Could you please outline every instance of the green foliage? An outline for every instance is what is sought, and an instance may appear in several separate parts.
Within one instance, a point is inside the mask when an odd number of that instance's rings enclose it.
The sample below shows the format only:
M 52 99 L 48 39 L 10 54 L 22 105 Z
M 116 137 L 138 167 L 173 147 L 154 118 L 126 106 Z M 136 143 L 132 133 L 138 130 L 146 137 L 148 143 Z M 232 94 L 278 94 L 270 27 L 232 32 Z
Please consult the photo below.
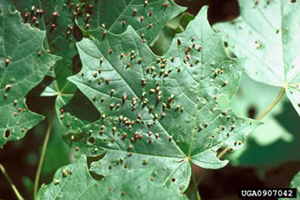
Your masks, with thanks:
M 183 33 L 176 35 L 170 49 L 166 55 L 162 57 L 155 56 L 131 27 L 124 33 L 118 36 L 107 32 L 104 38 L 97 39 L 104 31 L 101 27 L 90 35 L 90 39 L 84 38 L 77 46 L 83 66 L 81 72 L 69 78 L 93 103 L 100 113 L 102 119 L 85 127 L 82 134 L 76 135 L 70 134 L 70 144 L 76 149 L 78 154 L 86 154 L 90 156 L 96 156 L 105 153 L 104 159 L 92 164 L 92 172 L 106 176 L 110 175 L 125 168 L 131 169 L 152 166 L 157 166 L 156 173 L 157 181 L 169 186 L 176 186 L 182 190 L 186 189 L 190 180 L 191 168 L 190 164 L 193 163 L 201 167 L 218 169 L 226 165 L 228 161 L 221 161 L 216 156 L 218 149 L 227 147 L 233 150 L 239 148 L 245 140 L 246 135 L 259 123 L 254 121 L 238 117 L 230 110 L 225 111 L 218 108 L 218 98 L 222 96 L 230 99 L 237 89 L 242 71 L 241 67 L 242 61 L 230 59 L 226 54 L 221 38 L 212 31 L 206 19 L 207 7 L 204 7 Z
M 40 83 L 50 68 L 60 58 L 49 54 L 43 49 L 43 42 L 45 38 L 45 32 L 29 26 L 22 23 L 19 12 L 15 11 L 8 1 L 6 0 L 0 2 L 0 8 L 1 12 L 0 17 L 0 39 L 0 92 L 1 99 L 0 104 L 0 110 L 1 114 L 0 119 L 0 148 L 8 141 L 18 140 L 24 137 L 25 133 L 43 119 L 43 117 L 28 110 L 28 109 L 25 103 L 25 97 L 28 92 L 38 84 Z
M 93 179 L 88 172 L 87 160 L 85 156 L 82 156 L 79 160 L 71 164 L 61 168 L 57 171 L 54 177 L 54 180 L 51 184 L 42 186 L 38 194 L 38 199 L 48 200 L 49 199 L 63 199 L 65 200 L 80 199 L 84 200 L 89 199 L 138 199 L 168 199 L 173 200 L 187 199 L 184 195 L 180 194 L 176 189 L 167 189 L 166 187 L 158 185 L 153 182 L 151 175 L 153 171 L 151 168 L 135 170 L 128 172 L 121 171 L 106 177 L 98 181 Z
M 298 34 L 300 30 L 300 26 L 298 20 L 300 13 L 300 1 L 284 1 L 280 0 L 264 1 L 259 1 L 239 0 L 241 15 L 236 19 L 229 22 L 218 24 L 214 27 L 223 34 L 231 49 L 237 57 L 246 57 L 248 58 L 245 64 L 247 73 L 255 80 L 261 82 L 271 85 L 285 88 L 287 95 L 299 115 L 300 113 L 300 77 L 299 72 L 300 70 L 298 53 L 300 41 Z
M 143 39 L 149 44 L 156 38 L 159 32 L 168 21 L 184 11 L 186 8 L 178 6 L 173 0 L 157 0 L 149 1 L 145 4 L 145 0 L 127 0 L 123 1 L 115 0 L 110 0 L 109 2 L 105 1 L 99 1 L 93 8 L 91 16 L 88 22 L 90 27 L 89 29 L 97 29 L 100 25 L 108 31 L 112 33 L 119 34 L 125 31 L 128 26 L 132 26 Z M 168 4 L 167 6 L 163 6 L 163 4 Z M 86 24 L 85 26 L 86 30 L 87 28 Z
M 182 193 L 189 187 L 192 171 L 192 165 L 210 169 L 218 169 L 223 167 L 229 162 L 220 158 L 220 152 L 224 150 L 235 151 L 243 146 L 249 133 L 261 123 L 247 117 L 249 107 L 255 106 L 259 112 L 263 111 L 275 97 L 278 87 L 284 88 L 288 97 L 299 114 L 300 112 L 299 69 L 297 55 L 299 26 L 296 20 L 299 15 L 299 2 L 268 1 L 264 2 L 240 0 L 241 16 L 230 23 L 222 23 L 215 26 L 223 35 L 238 59 L 227 56 L 221 34 L 214 32 L 207 19 L 207 7 L 203 7 L 195 18 L 188 14 L 178 15 L 186 9 L 179 6 L 172 0 L 113 0 L 105 1 L 69 0 L 31 0 L 27 1 L 11 0 L 0 1 L 0 99 L 0 148 L 8 141 L 21 139 L 28 130 L 42 120 L 42 116 L 29 111 L 25 103 L 27 93 L 34 88 L 30 94 L 45 97 L 55 97 L 55 106 L 56 118 L 62 127 L 52 129 L 63 134 L 68 146 L 74 151 L 74 162 L 57 170 L 52 183 L 42 186 L 38 194 L 38 199 L 187 199 Z M 283 139 L 289 142 L 294 139 L 291 151 L 297 146 L 298 138 L 292 138 L 290 131 L 283 128 L 278 122 L 278 116 L 284 104 L 283 100 L 266 118 L 266 124 L 252 134 L 249 144 L 245 145 L 244 152 L 250 149 L 255 155 L 260 148 L 252 148 L 251 142 L 255 141 L 261 146 L 267 146 Z M 45 163 L 53 164 L 44 168 L 44 173 L 53 171 L 53 166 L 57 167 L 63 165 L 68 158 L 68 151 L 58 138 L 54 138 L 53 144 L 46 155 Z M 245 63 L 247 72 L 254 80 L 274 86 L 270 87 L 257 83 L 249 85 L 246 78 L 232 103 L 228 103 L 234 96 L 238 89 Z M 239 152 L 235 162 L 246 164 L 262 165 L 265 154 L 255 161 L 248 159 L 244 160 Z M 263 95 L 267 89 L 272 94 L 263 101 L 257 101 L 257 95 Z M 286 161 L 286 152 L 274 159 L 276 164 Z M 51 163 L 60 153 L 65 156 L 56 163 Z M 264 129 L 268 129 L 267 136 L 260 134 Z M 297 160 L 299 156 L 295 155 L 289 159 Z M 239 116 L 232 112 L 231 107 L 238 112 Z M 296 176 L 292 184 L 298 184 Z M 226 103 L 219 103 L 226 98 Z
M 62 0 L 57 1 L 55 0 L 46 1 L 36 0 L 25 1 L 13 0 L 14 5 L 21 11 L 25 21 L 44 30 L 47 30 L 47 46 L 51 52 L 62 57 L 62 60 L 55 64 L 53 71 L 49 75 L 54 77 L 50 85 L 46 83 L 47 86 L 41 96 L 57 96 L 56 103 L 56 110 L 61 122 L 69 132 L 80 132 L 83 126 L 94 121 L 99 118 L 98 114 L 90 103 L 74 85 L 67 80 L 67 77 L 76 73 L 81 66 L 80 62 L 77 58 L 77 51 L 75 47 L 75 41 L 81 39 L 82 35 L 76 24 L 76 21 L 89 30 L 102 26 L 114 33 L 121 33 L 126 30 L 126 26 L 130 25 L 135 28 L 142 37 L 150 44 L 166 23 L 169 20 L 185 10 L 185 8 L 178 6 L 172 1 L 158 0 L 150 2 L 144 6 L 144 0 L 121 1 L 117 0 L 103 1 L 85 1 L 73 0 L 66 2 Z M 81 109 L 91 110 L 89 115 L 82 114 Z M 162 7 L 162 3 L 169 3 L 167 8 Z M 34 21 L 32 15 L 37 16 Z

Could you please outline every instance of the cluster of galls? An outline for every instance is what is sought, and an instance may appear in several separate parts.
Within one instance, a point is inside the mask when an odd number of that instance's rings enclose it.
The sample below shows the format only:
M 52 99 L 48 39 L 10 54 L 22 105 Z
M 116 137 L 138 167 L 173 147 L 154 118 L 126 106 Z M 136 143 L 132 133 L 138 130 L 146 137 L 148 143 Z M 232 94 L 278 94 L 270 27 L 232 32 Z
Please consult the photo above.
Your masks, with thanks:
M 158 58 L 156 64 L 153 65 L 146 68 L 146 72 L 147 74 L 151 74 L 152 78 L 155 78 L 157 76 L 164 78 L 168 77 L 173 70 L 173 68 L 167 68 L 166 69 L 168 60 L 163 58 Z M 177 71 L 179 73 L 181 70 L 179 67 Z M 175 58 L 170 60 L 173 62 Z M 155 93 L 153 88 L 152 94 L 153 93 Z
M 255 0 L 254 3 L 256 7 L 259 3 L 261 1 L 259 0 Z M 272 0 L 267 0 L 266 4 L 269 5 L 271 1 Z M 296 2 L 296 0 L 291 0 L 292 3 Z
M 73 170 L 72 169 L 68 170 L 64 168 L 61 173 L 62 174 L 62 178 L 65 178 L 73 174 Z M 56 185 L 60 184 L 61 180 L 59 179 L 54 179 L 54 185 Z
M 138 16 L 139 10 L 137 9 L 132 9 L 132 17 L 138 17 L 142 27 L 148 27 L 148 30 L 152 29 L 154 25 L 154 23 L 153 22 L 148 24 L 143 24 L 147 17 L 151 18 L 152 17 L 154 13 L 152 10 L 148 10 L 147 12 L 148 12 L 145 16 L 141 14 L 139 15 Z M 124 30 L 128 24 L 125 18 L 121 19 L 121 28 Z M 168 2 L 164 2 L 163 4 L 162 2 L 162 9 L 165 10 L 168 8 L 169 4 Z M 144 33 L 141 33 L 142 42 L 145 43 L 147 42 L 145 38 L 144 39 L 145 35 Z M 143 9 L 146 9 L 148 5 L 149 2 L 147 0 L 143 2 L 145 3 L 144 4 Z M 105 30 L 103 32 L 102 39 L 104 39 L 107 33 L 107 31 Z M 106 28 L 105 24 L 103 22 L 100 26 L 105 29 Z M 86 22 L 86 29 L 89 29 L 90 25 L 87 23 L 87 19 Z M 141 12 L 145 13 L 142 11 L 141 11 Z M 127 17 L 129 16 L 124 16 Z M 140 27 L 139 29 L 141 29 Z
M 122 115 L 122 109 L 118 119 L 119 125 L 125 125 L 130 131 L 135 124 L 140 124 L 145 125 L 148 129 L 152 126 L 155 121 L 159 119 L 163 120 L 167 115 L 164 111 L 166 108 L 171 109 L 171 102 L 175 101 L 174 100 L 175 96 L 173 93 L 169 96 L 162 102 L 162 93 L 159 86 L 159 82 L 156 82 L 156 87 L 149 89 L 147 94 L 146 90 L 147 80 L 146 78 L 141 78 L 140 83 L 141 87 L 145 89 L 140 98 L 136 97 L 132 98 L 129 102 L 127 95 L 123 93 L 122 100 L 122 107 L 126 103 L 130 103 L 132 112 L 136 111 L 137 104 L 141 104 L 142 109 L 147 108 L 148 112 L 153 118 L 153 123 L 145 123 L 142 119 L 142 115 L 138 114 L 136 119 L 132 120 Z M 157 140 L 159 139 L 159 133 L 154 134 L 150 131 L 146 134 L 147 133 L 138 133 L 137 130 L 130 138 L 129 135 L 132 135 L 125 132 L 118 134 L 124 142 L 129 136 L 131 143 L 135 143 L 137 141 L 142 139 L 143 135 L 148 135 L 147 140 L 147 144 L 152 144 L 155 138 Z M 102 124 L 100 128 L 100 135 L 104 135 L 103 134 L 111 131 L 112 135 L 110 142 L 115 142 L 114 136 L 117 129 L 116 125 L 112 121 L 111 125 L 112 129 L 110 130 L 104 130 L 104 125 Z M 108 104 L 109 110 L 113 111 L 117 111 L 122 108 L 120 103 L 112 103 Z M 129 54 L 121 53 L 119 58 L 124 59 L 127 54 L 129 58 L 132 62 L 136 55 L 133 49 Z M 165 69 L 168 60 L 159 58 L 155 64 L 159 64 L 161 69 Z M 155 105 L 148 106 L 149 101 L 146 95 L 156 95 Z M 161 116 L 159 117 L 157 113 L 153 113 L 158 106 L 161 101 L 162 103 L 161 108 Z M 101 68 L 96 72 L 92 73 L 94 79 L 99 78 L 98 75 L 102 73 Z M 92 99 L 94 102 L 99 100 L 102 104 L 104 102 L 104 98 L 95 96 Z M 146 69 L 147 73 L 153 73 L 156 68 L 154 65 Z M 98 80 L 105 80 L 106 86 L 110 85 L 110 78 L 103 78 Z M 179 110 L 184 111 L 184 108 L 176 105 L 174 109 L 175 112 Z M 102 122 L 107 119 L 105 113 L 102 113 L 101 118 Z M 111 97 L 115 94 L 115 89 L 111 89 L 109 95 Z M 133 146 L 130 143 L 127 148 L 128 151 L 132 150 Z M 102 56 L 100 59 L 100 66 L 104 63 L 104 59 Z M 167 77 L 169 72 L 171 72 L 170 68 L 164 75 L 163 77 Z M 170 143 L 173 139 L 173 135 L 170 135 L 168 140 Z M 137 63 L 141 64 L 142 60 L 141 57 Z M 97 84 L 101 85 L 103 81 L 98 81 Z M 85 76 L 85 72 L 81 72 L 81 76 Z M 114 53 L 110 48 L 109 53 L 110 54 Z M 149 80 L 150 84 L 153 84 L 153 80 Z M 155 74 L 152 74 L 152 78 L 156 76 Z M 109 115 L 108 121 L 112 119 Z M 103 139 L 103 141 L 107 141 L 107 139 Z M 152 134 L 155 137 L 151 138 Z M 129 157 L 131 154 L 129 151 Z M 91 83 L 91 80 L 88 81 Z M 120 128 L 120 132 L 122 132 Z
M 40 23 L 39 20 L 42 18 L 43 14 L 43 10 L 41 9 L 36 9 L 35 5 L 31 6 L 31 10 L 30 15 L 27 11 L 24 15 L 24 22 L 26 23 L 30 23 L 30 22 L 34 24 L 36 28 L 37 27 L 38 27 Z
M 183 59 L 183 63 L 186 64 L 188 63 L 190 67 L 195 67 L 193 66 L 197 64 L 201 62 L 200 61 L 199 57 L 198 57 L 195 59 L 191 57 L 191 51 L 194 50 L 197 52 L 201 52 L 202 48 L 202 46 L 200 46 L 195 43 L 195 39 L 192 37 L 190 40 L 190 41 L 192 44 L 191 46 L 187 46 L 187 47 L 184 52 L 185 57 Z M 180 46 L 181 46 L 182 43 L 180 39 L 177 39 L 177 45 Z M 172 56 L 171 60 L 175 59 Z
M 67 4 L 63 4 L 63 8 L 58 8 L 58 10 L 53 12 L 52 15 L 50 22 L 49 32 L 52 33 L 56 27 L 57 27 L 58 23 L 57 21 L 61 13 L 64 17 L 69 17 L 69 14 L 71 12 L 73 11 L 72 19 L 70 18 L 71 19 L 73 24 L 69 24 L 67 25 L 66 38 L 69 38 L 72 33 L 73 29 L 73 27 L 75 24 L 75 19 L 79 17 L 83 17 L 83 15 L 85 15 L 85 19 L 84 20 L 86 24 L 86 27 L 89 28 L 89 24 L 88 22 L 92 13 L 93 5 L 89 4 L 84 4 L 81 6 L 78 4 L 74 5 L 74 3 L 69 3 L 68 6 L 69 8 L 67 12 L 70 12 L 68 13 L 62 13 L 66 10 Z M 44 13 L 45 12 L 41 9 L 37 9 L 36 9 L 35 5 L 31 6 L 31 11 L 30 13 L 26 12 L 24 15 L 24 22 L 27 23 L 32 23 L 37 27 L 38 27 L 40 23 L 39 21 L 42 17 Z M 60 24 L 62 26 L 66 24 Z M 44 16 L 47 17 L 49 16 Z
M 116 111 L 121 112 L 120 115 L 112 114 L 115 117 L 108 116 L 109 119 L 114 118 L 118 118 L 119 122 L 132 132 L 125 132 L 120 128 L 118 137 L 119 137 L 124 141 L 130 139 L 130 143 L 127 143 L 128 156 L 132 156 L 131 152 L 134 147 L 134 143 L 147 137 L 147 143 L 151 144 L 160 137 L 158 133 L 153 134 L 149 129 L 148 134 L 146 131 L 136 132 L 130 130 L 136 123 L 145 125 L 140 114 L 138 114 L 136 119 L 129 119 L 122 115 L 122 104 L 131 103 L 131 112 L 137 112 L 139 107 L 137 106 L 140 102 L 142 108 L 146 108 L 148 112 L 153 118 L 153 122 L 166 118 L 167 113 L 165 109 L 172 109 L 171 102 L 173 102 L 175 97 L 173 93 L 169 96 L 164 98 L 161 90 L 159 82 L 154 83 L 157 77 L 166 78 L 177 69 L 178 74 L 181 70 L 180 67 L 168 67 L 171 63 L 175 62 L 175 59 L 183 59 L 183 63 L 193 67 L 197 64 L 200 64 L 200 57 L 202 49 L 202 46 L 195 42 L 194 38 L 189 38 L 190 46 L 187 46 L 180 54 L 181 58 L 170 57 L 170 59 L 158 58 L 157 61 L 148 66 L 145 71 L 148 75 L 139 80 L 139 85 L 143 88 L 143 92 L 139 97 L 135 95 L 129 102 L 127 98 L 128 94 L 124 94 L 122 98 L 122 103 L 113 102 L 109 102 L 108 106 L 110 111 Z M 143 64 L 143 59 L 138 57 L 135 51 L 128 52 L 124 52 L 114 56 L 124 60 L 123 64 L 124 69 L 128 69 L 133 68 L 135 63 L 139 65 Z M 91 83 L 93 78 L 95 79 L 98 85 L 101 85 L 104 81 L 108 87 L 111 83 L 110 78 L 100 77 L 98 76 L 105 71 L 101 69 L 102 65 L 106 63 L 103 57 L 99 59 L 100 67 L 99 69 L 92 72 L 92 80 L 88 75 L 89 83 Z M 113 137 L 117 129 L 116 125 L 112 123 L 112 130 L 105 130 L 103 123 L 101 126 L 100 135 L 112 133 Z M 219 75 L 224 73 L 223 69 L 217 68 L 211 75 L 214 79 Z M 101 103 L 105 102 L 104 97 L 94 96 L 90 98 L 95 102 L 100 101 Z M 115 89 L 109 88 L 107 92 L 110 97 L 115 96 L 118 100 Z M 172 107 L 174 110 L 183 112 L 184 108 L 177 105 Z M 111 56 L 116 54 L 113 49 L 104 49 Z M 198 131 L 200 131 L 208 126 L 210 124 L 206 123 L 199 126 Z M 228 138 L 230 135 L 230 131 L 234 131 L 235 125 L 232 125 L 231 129 L 226 133 Z M 100 119 L 103 121 L 108 118 L 103 112 Z M 103 29 L 103 34 L 102 39 L 105 39 L 107 35 L 107 31 Z M 155 104 L 150 105 L 153 96 L 149 95 L 155 95 Z M 168 138 L 169 143 L 173 140 L 173 137 L 171 134 Z M 179 38 L 176 45 L 181 46 L 181 40 Z M 228 81 L 224 80 L 222 87 L 227 85 Z M 148 130 L 152 125 L 152 123 L 147 123 Z M 110 138 L 110 143 L 115 141 L 114 137 Z M 126 24 L 126 20 L 121 23 L 124 27 Z M 81 77 L 85 76 L 85 72 L 81 72 Z M 221 126 L 221 130 L 225 131 L 225 126 Z M 215 136 L 211 134 L 211 139 L 215 139 Z M 156 109 L 160 102 L 162 106 Z M 140 18 L 142 23 L 145 18 Z M 169 5 L 164 4 L 164 8 Z M 105 24 L 101 26 L 105 29 Z M 241 144 L 241 142 L 236 142 L 236 144 Z M 215 99 L 219 98 L 216 94 Z M 134 15 L 138 12 L 135 10 Z M 133 63 L 134 62 L 137 58 L 137 62 Z M 145 8 L 148 2 L 146 2 Z M 129 113 L 127 109 L 127 114 Z

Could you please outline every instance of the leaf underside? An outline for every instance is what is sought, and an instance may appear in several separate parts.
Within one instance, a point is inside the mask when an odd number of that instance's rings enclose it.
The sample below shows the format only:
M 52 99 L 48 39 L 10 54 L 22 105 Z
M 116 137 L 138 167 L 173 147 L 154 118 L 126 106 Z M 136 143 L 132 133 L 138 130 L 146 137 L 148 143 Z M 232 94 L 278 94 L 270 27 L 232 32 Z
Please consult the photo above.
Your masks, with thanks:
M 230 99 L 237 89 L 242 71 L 241 66 L 244 61 L 230 59 L 226 54 L 221 37 L 215 34 L 207 22 L 207 7 L 204 7 L 183 33 L 177 35 L 174 40 L 168 53 L 162 57 L 155 56 L 131 26 L 122 35 L 116 35 L 108 32 L 102 39 L 104 29 L 100 28 L 92 33 L 90 39 L 84 38 L 77 46 L 83 66 L 82 70 L 76 75 L 69 78 L 93 103 L 100 113 L 101 119 L 95 123 L 85 126 L 82 134 L 73 134 L 69 136 L 71 146 L 75 148 L 78 154 L 85 154 L 91 156 L 95 156 L 105 153 L 104 158 L 91 164 L 92 172 L 106 176 L 110 175 L 125 168 L 132 169 L 150 166 L 156 166 L 156 181 L 164 185 L 177 187 L 184 191 L 188 186 L 192 163 L 205 168 L 220 168 L 226 165 L 228 161 L 221 161 L 216 156 L 218 149 L 228 147 L 233 150 L 239 148 L 244 141 L 246 136 L 258 123 L 254 121 L 238 117 L 230 110 L 225 111 L 218 108 L 218 97 L 224 96 Z
M 231 50 L 239 57 L 246 57 L 248 58 L 245 64 L 247 73 L 255 80 L 261 82 L 271 85 L 286 88 L 286 94 L 296 110 L 300 115 L 300 64 L 299 60 L 300 58 L 298 54 L 299 50 L 300 39 L 298 35 L 300 28 L 298 21 L 300 14 L 300 1 L 267 0 L 260 1 L 239 0 L 241 15 L 236 19 L 231 22 L 222 23 L 215 25 L 215 29 L 221 32 L 228 43 Z

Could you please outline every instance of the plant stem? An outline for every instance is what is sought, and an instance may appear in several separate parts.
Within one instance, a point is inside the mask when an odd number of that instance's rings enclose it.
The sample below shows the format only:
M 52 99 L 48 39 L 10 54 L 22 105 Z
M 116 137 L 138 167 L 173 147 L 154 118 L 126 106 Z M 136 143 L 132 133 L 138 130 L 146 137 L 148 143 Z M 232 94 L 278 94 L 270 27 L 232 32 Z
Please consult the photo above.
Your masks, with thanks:
M 24 200 L 24 199 L 19 192 L 16 187 L 13 183 L 6 171 L 3 165 L 0 163 L 0 169 L 3 174 L 9 183 L 14 192 L 18 199 L 19 200 Z
M 198 186 L 195 176 L 194 172 L 192 170 L 192 179 L 195 192 L 196 192 L 197 200 L 201 200 L 200 194 L 199 193 Z
M 270 112 L 281 99 L 282 98 L 285 91 L 286 87 L 282 87 L 278 95 L 275 99 L 266 110 L 261 113 L 257 118 L 256 120 L 260 121 L 264 116 Z
M 33 194 L 34 200 L 38 199 L 37 198 L 37 194 L 39 183 L 40 176 L 44 159 L 47 148 L 47 146 L 49 139 L 53 122 L 54 120 L 55 115 L 55 111 L 53 110 L 51 118 L 49 123 L 47 129 L 44 141 L 40 158 L 38 165 L 38 166 L 35 178 Z

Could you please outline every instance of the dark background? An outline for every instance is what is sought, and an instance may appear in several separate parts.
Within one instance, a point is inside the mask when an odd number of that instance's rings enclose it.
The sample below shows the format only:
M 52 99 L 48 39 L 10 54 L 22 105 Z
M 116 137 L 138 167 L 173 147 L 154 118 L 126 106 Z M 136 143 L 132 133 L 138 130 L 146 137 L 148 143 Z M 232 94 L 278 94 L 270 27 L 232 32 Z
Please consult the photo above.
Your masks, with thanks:
M 254 167 L 235 167 L 229 164 L 225 168 L 218 170 L 205 170 L 205 175 L 199 187 L 200 194 L 203 200 L 222 199 L 237 199 L 237 189 L 241 187 L 288 187 L 292 178 L 300 169 L 300 162 L 290 162 L 278 166 L 274 166 L 270 169 L 262 171 L 263 177 Z M 25 199 L 32 199 L 32 186 L 35 175 L 40 152 L 44 137 L 47 122 L 46 120 L 27 133 L 26 137 L 20 141 L 14 142 L 10 142 L 0 150 L 0 162 L 3 164 L 11 178 Z M 58 168 L 66 164 L 70 161 L 69 151 L 67 145 L 62 142 L 61 137 L 62 133 L 57 124 L 52 133 L 49 143 L 41 178 L 40 183 L 48 183 L 52 181 L 53 175 Z M 239 15 L 239 10 L 237 0 L 196 0 L 192 1 L 182 0 L 175 0 L 180 5 L 187 6 L 190 13 L 196 15 L 203 5 L 209 5 L 209 20 L 211 24 L 232 19 Z M 46 116 L 50 113 L 49 109 L 54 106 L 54 98 L 43 98 L 33 97 L 29 95 L 27 99 L 28 106 L 31 110 Z M 5 178 L 0 173 L 0 199 L 9 200 L 17 199 Z M 254 107 L 249 110 L 249 117 L 253 117 L 257 114 Z M 201 175 L 204 170 L 196 167 L 194 167 L 196 174 Z M 297 115 L 291 115 L 288 120 L 299 120 Z M 187 191 L 188 196 L 193 196 L 193 191 Z

